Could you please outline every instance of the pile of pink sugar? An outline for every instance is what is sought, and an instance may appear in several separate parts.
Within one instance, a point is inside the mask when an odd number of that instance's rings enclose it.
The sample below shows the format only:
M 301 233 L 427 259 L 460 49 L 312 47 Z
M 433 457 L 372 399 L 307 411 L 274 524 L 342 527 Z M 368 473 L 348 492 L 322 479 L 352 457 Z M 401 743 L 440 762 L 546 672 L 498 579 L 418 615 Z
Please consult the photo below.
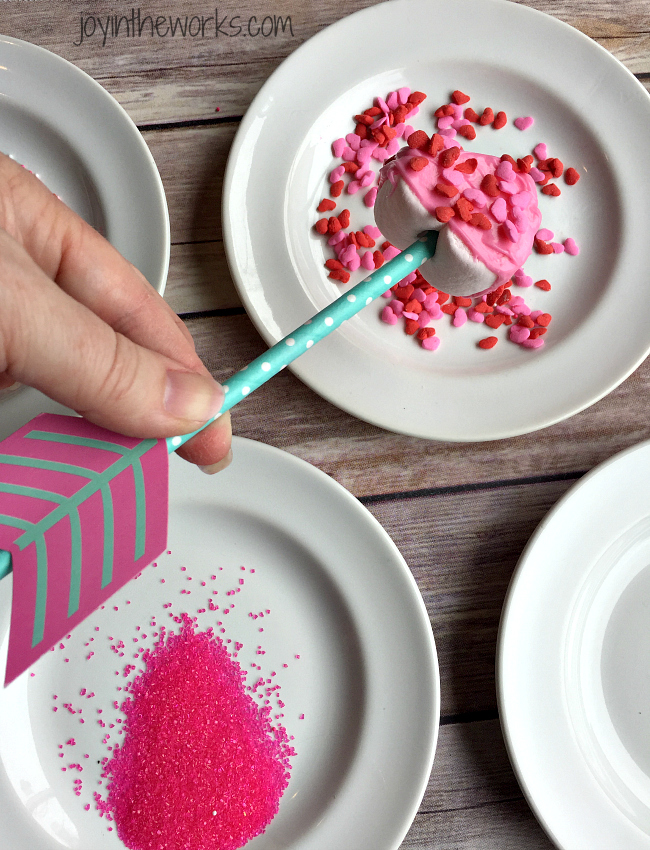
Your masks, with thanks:
M 196 633 L 194 623 L 186 614 L 179 634 L 162 635 L 153 651 L 145 653 L 146 669 L 128 688 L 131 695 L 121 707 L 127 718 L 125 739 L 106 766 L 104 775 L 109 777 L 107 809 L 114 820 L 120 840 L 132 850 L 236 850 L 265 829 L 279 809 L 279 801 L 289 781 L 289 757 L 294 753 L 284 729 L 271 727 L 268 707 L 261 709 L 244 689 L 244 674 L 211 630 Z

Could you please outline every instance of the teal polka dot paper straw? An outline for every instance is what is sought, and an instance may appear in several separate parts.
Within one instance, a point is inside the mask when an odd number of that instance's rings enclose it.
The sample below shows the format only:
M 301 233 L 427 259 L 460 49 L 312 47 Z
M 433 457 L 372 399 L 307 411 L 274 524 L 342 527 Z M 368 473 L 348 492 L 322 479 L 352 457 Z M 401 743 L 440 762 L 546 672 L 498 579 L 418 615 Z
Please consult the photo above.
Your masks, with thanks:
M 340 297 L 230 378 L 223 386 L 225 393 L 224 403 L 218 415 L 230 409 L 286 366 L 369 304 L 413 271 L 434 254 L 438 236 L 437 231 L 429 231 L 413 244 Z M 167 439 L 168 450 L 172 453 L 218 417 L 214 417 L 200 429 L 188 434 Z

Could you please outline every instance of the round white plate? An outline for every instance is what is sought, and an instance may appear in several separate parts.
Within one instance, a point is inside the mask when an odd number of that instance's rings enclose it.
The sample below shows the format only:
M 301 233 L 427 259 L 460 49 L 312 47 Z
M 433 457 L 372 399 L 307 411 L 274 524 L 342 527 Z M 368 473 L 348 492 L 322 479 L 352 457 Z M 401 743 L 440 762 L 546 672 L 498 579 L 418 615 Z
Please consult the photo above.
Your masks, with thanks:
M 425 607 L 409 568 L 384 530 L 360 503 L 324 473 L 283 451 L 235 437 L 233 465 L 213 479 L 171 456 L 169 552 L 78 627 L 63 649 L 49 653 L 0 694 L 0 828 L 3 850 L 47 850 L 62 846 L 90 850 L 123 846 L 94 809 L 92 794 L 100 775 L 97 760 L 108 754 L 100 739 L 111 727 L 98 728 L 96 709 L 102 707 L 104 720 L 114 722 L 112 702 L 121 698 L 115 687 L 125 680 L 115 675 L 131 657 L 119 658 L 108 648 L 120 638 L 132 650 L 137 625 L 147 626 L 153 613 L 159 624 L 167 621 L 169 611 L 194 613 L 211 598 L 222 606 L 235 602 L 228 616 L 208 611 L 198 615 L 202 628 L 222 620 L 227 631 L 221 637 L 244 644 L 237 658 L 253 683 L 251 663 L 260 664 L 262 676 L 281 686 L 282 724 L 295 739 L 292 777 L 268 832 L 247 845 L 262 850 L 328 850 L 350 846 L 358 850 L 397 850 L 415 815 L 430 774 L 437 737 L 440 701 L 436 650 Z M 0 624 L 5 658 L 11 580 L 0 581 Z M 64 702 L 83 708 L 86 725 L 62 708 Z M 60 771 L 68 763 L 83 762 L 83 773 Z M 82 777 L 82 796 L 73 795 L 73 781 Z M 75 738 L 60 760 L 58 745 Z M 83 687 L 96 695 L 91 700 L 79 694 Z M 248 614 L 269 612 L 255 620 Z
M 619 312 L 631 303 L 645 303 L 650 252 L 645 223 L 650 215 L 650 149 L 638 145 L 650 122 L 650 97 L 634 77 L 603 48 L 566 24 L 527 7 L 501 0 L 393 0 L 356 13 L 319 33 L 286 59 L 256 96 L 236 136 L 226 172 L 223 221 L 228 260 L 244 306 L 268 344 L 273 344 L 339 295 L 342 288 L 326 277 L 322 239 L 311 230 L 333 161 L 329 144 L 353 128 L 351 115 L 371 105 L 373 98 L 405 85 L 429 94 L 414 125 L 432 131 L 431 113 L 458 87 L 472 97 L 470 105 L 506 110 L 510 123 L 501 131 L 481 128 L 467 148 L 490 154 L 528 154 L 538 142 L 582 174 L 579 185 L 562 188 L 561 198 L 539 197 L 544 223 L 561 240 L 572 235 L 581 249 L 580 255 L 532 256 L 526 265 L 527 274 L 552 281 L 552 291 L 524 290 L 528 305 L 554 314 L 544 349 L 532 353 L 504 339 L 488 353 L 474 344 L 490 330 L 469 321 L 462 329 L 451 328 L 446 320 L 435 324 L 443 343 L 435 354 L 424 350 L 398 327 L 385 326 L 377 317 L 383 303 L 369 307 L 292 364 L 293 371 L 323 397 L 356 416 L 387 429 L 430 439 L 481 441 L 529 432 L 566 418 L 600 399 L 632 372 L 650 350 L 650 327 L 641 310 Z M 360 194 L 342 196 L 357 222 L 363 209 Z M 531 115 L 535 125 L 522 133 L 512 125 L 514 117 Z M 350 286 L 363 276 L 357 271 Z
M 101 233 L 131 262 L 137 267 L 160 294 L 164 291 L 169 263 L 170 235 L 168 212 L 163 186 L 155 162 L 137 127 L 113 97 L 87 74 L 57 55 L 27 42 L 0 35 L 0 149 L 33 172 L 61 199 Z M 58 412 L 63 409 L 32 389 L 22 388 L 5 396 L 0 393 L 2 416 L 11 418 L 19 428 L 21 416 L 26 421 L 37 412 Z
M 509 589 L 500 627 L 498 650 L 498 694 L 501 720 L 512 763 L 529 802 L 549 835 L 562 850 L 649 850 L 650 838 L 650 441 L 613 457 L 576 483 L 541 523 L 522 556 Z

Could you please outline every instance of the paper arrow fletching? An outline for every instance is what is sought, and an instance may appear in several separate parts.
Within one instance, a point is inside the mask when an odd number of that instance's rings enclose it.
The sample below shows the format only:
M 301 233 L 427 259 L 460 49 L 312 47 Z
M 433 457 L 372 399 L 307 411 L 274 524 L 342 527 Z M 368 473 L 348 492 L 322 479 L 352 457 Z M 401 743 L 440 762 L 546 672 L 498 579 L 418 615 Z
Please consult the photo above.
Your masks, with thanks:
M 10 552 L 13 569 L 13 596 L 6 683 L 10 682 L 163 551 L 166 545 L 168 508 L 168 454 L 165 440 L 141 440 L 124 437 L 75 417 L 42 414 L 0 443 L 0 549 Z

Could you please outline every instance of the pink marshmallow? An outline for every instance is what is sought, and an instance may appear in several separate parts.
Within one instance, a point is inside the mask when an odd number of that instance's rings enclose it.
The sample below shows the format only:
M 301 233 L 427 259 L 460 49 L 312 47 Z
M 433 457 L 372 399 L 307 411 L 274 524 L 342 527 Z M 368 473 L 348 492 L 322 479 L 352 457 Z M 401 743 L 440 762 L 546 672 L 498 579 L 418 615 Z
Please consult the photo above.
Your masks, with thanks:
M 532 194 L 528 191 L 524 190 L 516 193 L 511 196 L 511 201 L 513 206 L 526 208 L 531 204 L 532 200 Z

